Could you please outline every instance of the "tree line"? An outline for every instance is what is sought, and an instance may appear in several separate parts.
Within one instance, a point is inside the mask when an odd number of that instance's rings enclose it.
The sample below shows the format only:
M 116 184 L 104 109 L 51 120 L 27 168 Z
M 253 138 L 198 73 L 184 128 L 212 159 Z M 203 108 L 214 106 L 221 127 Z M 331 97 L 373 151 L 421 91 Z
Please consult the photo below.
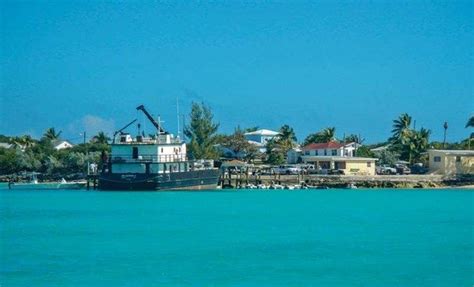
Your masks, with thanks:
M 239 159 L 249 162 L 257 160 L 270 164 L 281 164 L 285 162 L 287 152 L 299 145 L 303 146 L 313 143 L 323 143 L 332 141 L 348 143 L 353 142 L 360 144 L 355 156 L 370 157 L 379 157 L 379 163 L 392 164 L 396 161 L 403 160 L 411 163 L 420 162 L 426 162 L 426 152 L 427 148 L 468 149 L 474 137 L 474 133 L 464 140 L 458 143 L 450 143 L 430 142 L 431 130 L 423 128 L 416 130 L 412 127 L 412 117 L 405 113 L 393 120 L 392 133 L 391 137 L 385 142 L 373 145 L 362 145 L 364 139 L 353 133 L 340 139 L 336 137 L 336 127 L 328 127 L 309 135 L 299 144 L 294 129 L 288 125 L 282 125 L 278 130 L 278 135 L 268 142 L 264 153 L 260 153 L 257 146 L 247 141 L 245 133 L 257 130 L 259 127 L 242 128 L 238 125 L 232 134 L 219 134 L 219 124 L 214 118 L 211 108 L 203 103 L 192 103 L 189 119 L 189 124 L 185 126 L 184 134 L 188 140 L 188 158 L 193 159 L 219 159 L 224 156 L 218 147 L 223 147 L 231 151 Z M 43 173 L 52 177 L 73 174 L 82 175 L 87 169 L 87 163 L 100 163 L 101 153 L 110 152 L 109 138 L 104 132 L 100 132 L 89 141 L 67 149 L 56 150 L 53 145 L 60 139 L 61 131 L 57 131 L 53 128 L 48 128 L 40 139 L 34 139 L 28 135 L 16 137 L 11 137 L 0 135 L 0 142 L 6 142 L 11 144 L 12 148 L 0 148 L 0 174 L 12 174 L 24 171 L 34 171 Z M 370 149 L 381 146 L 388 147 L 376 155 Z M 474 127 L 474 117 L 470 117 L 465 128 Z
M 12 148 L 0 148 L 0 174 L 17 174 L 21 172 L 39 172 L 50 178 L 59 178 L 64 177 L 79 178 L 83 177 L 89 163 L 99 164 L 102 152 L 109 152 L 109 148 L 108 141 L 110 140 L 104 132 L 100 132 L 92 138 L 89 142 L 73 146 L 72 148 L 56 150 L 53 145 L 60 140 L 61 131 L 57 132 L 54 128 L 48 128 L 40 139 L 33 139 L 30 135 L 25 135 L 17 137 L 0 136 L 0 142 L 5 142 L 11 144 Z
M 281 164 L 285 162 L 286 155 L 289 150 L 298 146 L 296 135 L 293 128 L 287 125 L 281 126 L 276 137 L 269 141 L 266 146 L 266 151 L 263 155 L 257 152 L 256 146 L 248 142 L 245 136 L 245 132 L 256 130 L 258 128 L 242 129 L 239 125 L 235 128 L 234 133 L 227 135 L 218 134 L 219 124 L 215 122 L 210 107 L 202 103 L 193 103 L 190 118 L 190 125 L 186 127 L 185 134 L 190 140 L 188 151 L 191 158 L 201 158 L 218 159 L 221 155 L 217 147 L 222 146 L 234 152 L 240 159 L 250 162 L 258 158 L 269 164 Z M 385 142 L 373 145 L 362 145 L 364 139 L 354 133 L 340 139 L 336 138 L 336 127 L 328 127 L 307 136 L 300 145 L 304 146 L 314 143 L 324 143 L 332 141 L 345 143 L 354 142 L 359 145 L 355 156 L 368 157 L 377 157 L 370 149 L 381 146 L 387 147 L 377 155 L 381 164 L 393 164 L 399 160 L 407 161 L 412 164 L 416 162 L 427 162 L 427 148 L 470 149 L 470 145 L 474 138 L 474 133 L 459 143 L 450 143 L 430 142 L 431 130 L 422 127 L 418 130 L 412 128 L 412 117 L 405 113 L 393 120 L 392 133 L 391 137 Z M 474 127 L 474 117 L 470 117 L 465 128 Z

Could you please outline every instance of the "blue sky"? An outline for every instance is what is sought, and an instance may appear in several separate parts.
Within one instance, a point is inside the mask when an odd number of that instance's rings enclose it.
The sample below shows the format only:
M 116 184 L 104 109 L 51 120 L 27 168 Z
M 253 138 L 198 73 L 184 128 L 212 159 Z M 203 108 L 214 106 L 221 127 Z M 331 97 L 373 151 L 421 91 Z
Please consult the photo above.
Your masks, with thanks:
M 12 135 L 29 133 L 39 137 L 46 128 L 53 126 L 62 131 L 65 138 L 80 140 L 79 132 L 85 130 L 91 135 L 99 130 L 111 132 L 137 117 L 144 121 L 143 115 L 138 115 L 134 108 L 143 102 L 155 115 L 160 114 L 171 131 L 176 131 L 176 98 L 180 99 L 180 111 L 188 114 L 191 101 L 203 101 L 211 106 L 223 132 L 231 132 L 236 125 L 276 129 L 285 123 L 294 127 L 300 141 L 306 135 L 328 126 L 335 126 L 339 137 L 351 133 L 361 134 L 369 143 L 382 141 L 389 137 L 393 118 L 406 111 L 416 120 L 417 129 L 422 126 L 433 130 L 432 140 L 442 140 L 443 122 L 449 122 L 448 140 L 455 141 L 465 137 L 471 132 L 463 127 L 474 110 L 473 89 L 473 5 L 471 1 L 428 2 L 398 1 L 246 2 L 231 1 L 219 3 L 129 2 L 124 3 L 90 2 L 7 2 L 0 3 L 1 23 L 0 84 L 1 100 L 0 133 Z

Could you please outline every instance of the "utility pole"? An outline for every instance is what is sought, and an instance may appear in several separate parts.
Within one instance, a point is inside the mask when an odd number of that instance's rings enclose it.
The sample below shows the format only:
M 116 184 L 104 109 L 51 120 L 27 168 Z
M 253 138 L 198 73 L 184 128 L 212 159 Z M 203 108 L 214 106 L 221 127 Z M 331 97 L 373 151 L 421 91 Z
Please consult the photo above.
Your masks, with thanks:
M 446 121 L 443 126 L 444 130 L 444 135 L 443 146 L 444 150 L 446 147 L 446 135 L 448 127 L 448 123 Z
M 86 143 L 86 131 L 84 131 L 83 134 L 83 143 L 86 150 L 87 166 L 87 175 L 91 174 L 90 173 L 89 167 L 89 163 L 88 154 L 89 156 L 88 149 Z

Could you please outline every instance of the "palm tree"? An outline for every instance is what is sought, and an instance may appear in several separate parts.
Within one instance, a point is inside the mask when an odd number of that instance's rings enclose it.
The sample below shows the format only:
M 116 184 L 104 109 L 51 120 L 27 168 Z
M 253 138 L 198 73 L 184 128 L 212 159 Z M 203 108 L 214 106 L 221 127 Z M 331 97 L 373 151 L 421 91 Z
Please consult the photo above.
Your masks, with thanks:
M 279 147 L 285 153 L 290 149 L 294 147 L 297 140 L 297 138 L 293 129 L 288 125 L 284 125 L 280 128 L 279 133 L 276 142 Z
M 278 137 L 282 140 L 289 141 L 297 141 L 297 138 L 293 129 L 288 125 L 284 125 L 280 128 Z
M 31 136 L 27 135 L 24 135 L 20 137 L 16 137 L 11 140 L 13 147 L 23 149 L 29 148 L 34 146 L 35 145 L 35 141 Z
M 472 115 L 466 124 L 465 128 L 472 127 L 474 127 L 474 115 L 473 117 Z M 474 133 L 471 133 L 468 140 L 468 148 L 470 151 L 471 147 L 471 141 L 473 141 L 474 139 Z
M 412 118 L 407 113 L 403 113 L 405 114 L 400 115 L 398 119 L 394 120 L 393 123 L 392 136 L 391 141 L 397 142 L 401 142 L 406 141 L 406 140 L 410 133 L 410 127 Z
M 334 141 L 336 140 L 335 135 L 335 127 L 330 127 L 326 128 L 320 132 L 320 137 L 323 142 L 327 142 Z
M 101 131 L 102 132 L 100 132 L 92 138 L 93 142 L 100 144 L 107 144 L 110 139 L 105 133 Z
M 466 124 L 465 128 L 472 127 L 474 127 L 474 116 L 471 116 L 467 123 Z
M 47 129 L 42 137 L 51 141 L 55 141 L 55 140 L 59 139 L 60 135 L 61 135 L 62 131 L 56 132 L 54 127 Z
M 305 146 L 312 143 L 323 143 L 327 142 L 334 141 L 336 140 L 335 135 L 335 127 L 328 127 L 319 132 L 308 135 L 305 140 L 303 144 Z
M 429 137 L 431 133 L 431 131 L 427 129 L 421 127 L 420 131 L 416 131 L 412 133 L 410 137 L 407 141 L 407 145 L 409 158 L 408 157 L 410 164 L 414 161 L 419 159 L 422 153 L 426 151 L 429 145 Z
M 358 144 L 362 144 L 365 140 L 364 138 L 359 138 L 359 136 L 354 134 L 350 134 L 350 135 L 345 137 L 344 142 L 354 142 Z

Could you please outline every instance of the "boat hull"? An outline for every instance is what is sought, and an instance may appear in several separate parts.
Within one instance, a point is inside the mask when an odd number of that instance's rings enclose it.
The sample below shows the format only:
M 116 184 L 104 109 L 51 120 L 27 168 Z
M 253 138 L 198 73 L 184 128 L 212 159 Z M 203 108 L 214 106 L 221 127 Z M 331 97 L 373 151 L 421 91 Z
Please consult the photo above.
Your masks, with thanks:
M 59 190 L 68 189 L 77 190 L 82 189 L 86 187 L 86 183 L 79 182 L 77 183 L 13 183 L 9 185 L 9 189 L 16 190 Z
M 219 171 L 214 169 L 210 170 L 197 170 L 193 171 L 157 174 L 122 173 L 104 173 L 99 176 L 98 185 L 98 190 L 111 191 L 148 191 L 171 190 L 203 190 L 216 189 L 219 178 Z

